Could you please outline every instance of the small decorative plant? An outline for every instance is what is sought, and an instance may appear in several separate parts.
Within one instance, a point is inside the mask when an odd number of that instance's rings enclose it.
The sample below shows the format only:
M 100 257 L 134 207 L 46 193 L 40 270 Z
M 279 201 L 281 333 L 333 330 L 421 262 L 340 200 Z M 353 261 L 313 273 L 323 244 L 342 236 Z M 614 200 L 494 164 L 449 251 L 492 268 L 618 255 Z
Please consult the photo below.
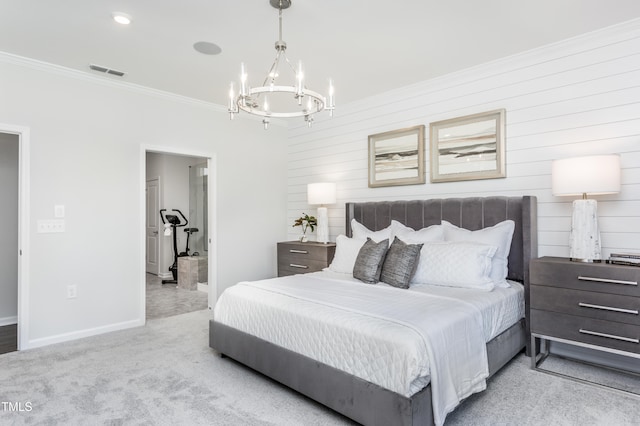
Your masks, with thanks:
M 303 213 L 304 215 L 294 221 L 293 227 L 301 226 L 303 234 L 300 238 L 300 241 L 305 242 L 307 241 L 306 230 L 310 229 L 312 233 L 317 225 L 317 219 L 313 216 Z

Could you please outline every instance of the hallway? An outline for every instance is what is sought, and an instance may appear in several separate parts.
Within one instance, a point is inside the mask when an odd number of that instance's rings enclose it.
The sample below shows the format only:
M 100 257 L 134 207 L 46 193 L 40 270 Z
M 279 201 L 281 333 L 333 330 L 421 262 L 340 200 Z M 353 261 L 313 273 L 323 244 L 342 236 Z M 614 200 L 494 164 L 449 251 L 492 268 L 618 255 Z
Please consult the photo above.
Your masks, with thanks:
M 146 274 L 146 319 L 152 319 L 168 317 L 204 309 L 208 308 L 208 293 L 197 290 L 193 291 L 177 288 L 177 284 L 162 284 L 160 278 L 152 274 Z
M 0 354 L 12 352 L 17 350 L 17 324 L 11 324 L 13 325 L 0 326 Z

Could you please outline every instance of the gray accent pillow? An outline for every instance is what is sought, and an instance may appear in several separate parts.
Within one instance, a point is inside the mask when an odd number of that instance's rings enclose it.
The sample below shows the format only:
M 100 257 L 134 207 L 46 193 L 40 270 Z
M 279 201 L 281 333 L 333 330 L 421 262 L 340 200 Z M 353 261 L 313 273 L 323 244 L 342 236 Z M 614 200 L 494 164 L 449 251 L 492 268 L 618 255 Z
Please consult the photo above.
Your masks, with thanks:
M 383 282 L 393 286 L 405 289 L 409 288 L 410 281 L 415 271 L 423 244 L 406 244 L 396 236 L 386 255 L 382 268 L 380 279 Z
M 353 271 L 354 278 L 370 284 L 374 284 L 380 281 L 380 276 L 385 256 L 389 246 L 389 241 L 386 239 L 378 243 L 374 242 L 371 238 L 367 238 L 367 240 L 361 248 L 357 256 Z

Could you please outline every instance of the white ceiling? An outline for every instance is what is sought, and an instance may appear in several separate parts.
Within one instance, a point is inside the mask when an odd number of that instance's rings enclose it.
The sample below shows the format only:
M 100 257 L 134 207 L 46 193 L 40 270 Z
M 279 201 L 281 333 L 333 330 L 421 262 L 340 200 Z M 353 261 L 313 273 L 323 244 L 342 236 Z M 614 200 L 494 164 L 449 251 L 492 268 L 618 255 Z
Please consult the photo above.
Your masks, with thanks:
M 324 92 L 329 77 L 334 80 L 338 105 L 568 38 L 621 22 L 640 17 L 640 0 L 292 0 L 292 7 L 284 11 L 283 38 L 287 43 L 289 59 L 304 61 L 309 88 Z M 268 0 L 0 0 L 0 50 L 91 73 L 87 64 L 92 63 L 127 72 L 124 81 L 226 105 L 229 82 L 238 76 L 240 63 L 245 61 L 251 81 L 260 85 L 275 55 L 274 43 L 277 39 L 277 10 L 271 7 Z M 213 41 L 223 49 L 219 56 L 207 56 L 196 52 L 191 45 L 199 41 Z M 133 23 L 126 27 L 115 23 L 110 16 L 116 10 L 133 16 Z

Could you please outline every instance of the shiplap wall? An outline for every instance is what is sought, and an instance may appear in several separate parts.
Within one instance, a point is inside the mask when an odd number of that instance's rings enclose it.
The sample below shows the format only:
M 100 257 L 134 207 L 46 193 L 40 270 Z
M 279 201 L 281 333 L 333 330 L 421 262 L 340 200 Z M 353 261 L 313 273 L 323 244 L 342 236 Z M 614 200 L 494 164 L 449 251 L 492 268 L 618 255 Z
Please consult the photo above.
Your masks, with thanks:
M 620 153 L 622 163 L 622 191 L 615 195 L 597 197 L 604 256 L 613 250 L 640 251 L 640 20 L 636 19 L 616 26 L 383 94 L 338 108 L 333 119 L 318 118 L 312 130 L 302 126 L 290 128 L 288 148 L 288 224 L 303 212 L 314 214 L 316 208 L 306 203 L 306 184 L 330 180 L 337 183 L 338 202 L 329 208 L 331 240 L 344 231 L 344 203 L 348 201 L 367 201 L 498 195 L 535 195 L 538 199 L 540 255 L 567 256 L 572 198 L 551 195 L 551 160 L 582 155 Z M 380 188 L 368 188 L 368 135 L 423 124 L 427 127 L 426 148 L 429 147 L 428 123 L 501 108 L 506 109 L 506 179 L 429 184 L 429 158 L 426 154 L 427 184 Z M 289 227 L 288 238 L 297 239 L 301 229 Z M 429 67 L 429 58 L 425 58 L 424 66 Z M 339 96 L 339 81 L 336 85 Z

